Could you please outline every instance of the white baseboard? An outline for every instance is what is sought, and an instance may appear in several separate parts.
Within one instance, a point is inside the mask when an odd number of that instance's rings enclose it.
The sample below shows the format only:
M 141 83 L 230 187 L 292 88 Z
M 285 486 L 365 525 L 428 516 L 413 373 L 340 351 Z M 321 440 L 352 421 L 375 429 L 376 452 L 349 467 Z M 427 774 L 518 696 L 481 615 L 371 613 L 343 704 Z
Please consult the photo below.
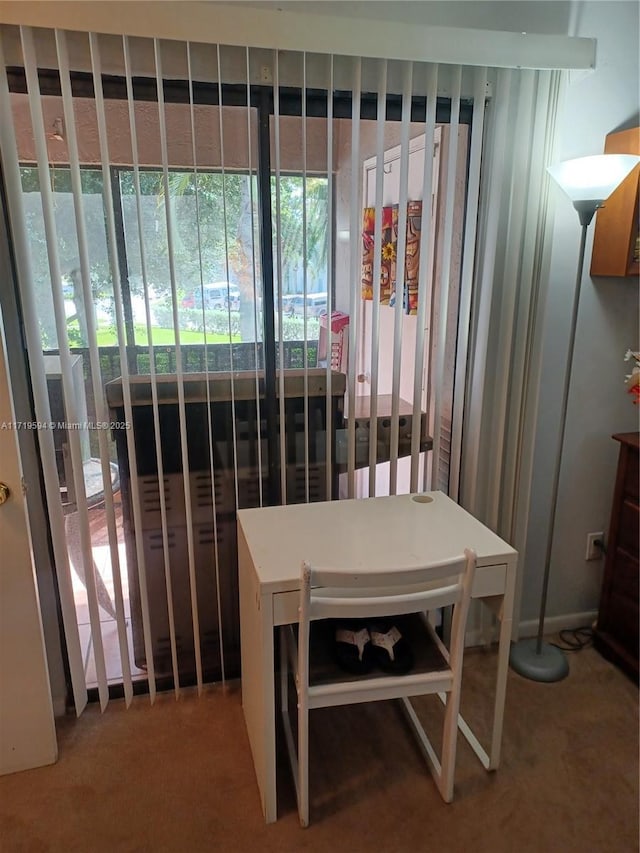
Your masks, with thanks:
M 593 610 L 580 613 L 566 614 L 561 616 L 545 618 L 545 635 L 554 634 L 565 629 L 570 630 L 587 626 L 592 627 L 597 618 L 597 611 Z M 512 640 L 524 639 L 537 636 L 538 628 L 538 619 L 534 620 L 527 620 L 515 625 L 512 634 Z M 482 646 L 487 640 L 482 628 L 474 625 L 467 632 L 465 638 L 465 647 Z M 498 638 L 499 623 L 496 622 L 491 631 L 490 636 L 491 642 L 497 642 Z
M 545 635 L 549 634 L 553 634 L 566 629 L 570 630 L 585 627 L 591 627 L 597 618 L 597 610 L 581 612 L 554 617 L 548 617 L 545 619 L 544 630 Z M 517 628 L 517 637 L 514 632 L 514 639 L 520 638 L 521 639 L 536 636 L 538 631 L 538 619 L 520 622 Z

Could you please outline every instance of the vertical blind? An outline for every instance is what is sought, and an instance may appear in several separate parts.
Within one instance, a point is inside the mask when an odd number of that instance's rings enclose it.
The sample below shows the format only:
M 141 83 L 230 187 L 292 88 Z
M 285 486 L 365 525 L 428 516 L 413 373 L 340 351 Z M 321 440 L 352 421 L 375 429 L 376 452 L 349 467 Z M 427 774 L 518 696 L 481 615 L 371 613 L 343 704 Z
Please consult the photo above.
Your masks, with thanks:
M 444 488 L 478 514 L 510 528 L 523 434 L 523 412 L 544 227 L 544 167 L 550 153 L 559 76 L 554 72 L 512 71 L 4 27 L 0 39 L 0 115 L 3 173 L 9 208 L 49 516 L 75 707 L 80 714 L 94 686 L 103 709 L 120 688 L 129 704 L 137 681 L 155 691 L 235 677 L 239 671 L 235 513 L 241 507 Z M 508 247 L 499 246 L 498 227 L 508 219 Z M 375 177 L 368 185 L 363 163 L 373 158 Z

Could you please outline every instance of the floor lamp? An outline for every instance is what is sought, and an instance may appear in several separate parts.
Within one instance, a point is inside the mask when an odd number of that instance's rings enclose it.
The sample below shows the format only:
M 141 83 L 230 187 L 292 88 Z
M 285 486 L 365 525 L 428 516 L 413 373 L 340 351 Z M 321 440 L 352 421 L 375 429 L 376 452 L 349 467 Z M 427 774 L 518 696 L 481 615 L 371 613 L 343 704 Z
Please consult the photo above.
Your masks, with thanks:
M 577 212 L 581 227 L 581 236 L 577 274 L 575 283 L 569 340 L 560 418 L 560 433 L 555 461 L 542 591 L 537 637 L 517 642 L 511 647 L 510 664 L 513 670 L 529 679 L 542 682 L 555 682 L 565 677 L 570 669 L 565 655 L 559 648 L 543 641 L 544 626 L 549 580 L 566 420 L 581 285 L 588 227 L 596 211 L 640 161 L 640 157 L 633 155 L 597 155 L 570 160 L 548 168 L 550 174 L 568 196 Z

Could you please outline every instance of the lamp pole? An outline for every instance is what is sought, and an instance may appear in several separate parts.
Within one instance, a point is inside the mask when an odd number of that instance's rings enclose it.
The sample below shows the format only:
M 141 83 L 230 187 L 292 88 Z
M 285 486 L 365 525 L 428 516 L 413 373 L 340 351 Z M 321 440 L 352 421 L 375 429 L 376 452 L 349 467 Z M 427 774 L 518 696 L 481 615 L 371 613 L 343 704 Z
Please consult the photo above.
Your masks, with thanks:
M 561 407 L 559 437 L 554 464 L 548 530 L 539 617 L 536 639 L 527 639 L 514 644 L 511 649 L 510 662 L 512 669 L 527 678 L 542 682 L 552 682 L 560 680 L 568 674 L 569 668 L 565 654 L 557 646 L 543 642 L 544 628 L 562 461 L 577 323 L 588 227 L 596 211 L 640 161 L 638 155 L 596 155 L 566 161 L 547 169 L 570 199 L 578 214 L 581 227 L 581 235 L 577 273 L 575 284 Z
M 555 458 L 543 579 L 537 636 L 534 642 L 530 640 L 524 640 L 512 646 L 510 657 L 510 666 L 519 674 L 533 680 L 548 682 L 559 681 L 568 675 L 569 668 L 566 656 L 558 647 L 543 642 L 544 627 L 549 584 L 551 563 L 562 460 L 575 341 L 588 226 L 598 206 L 596 202 L 589 210 L 579 210 L 580 221 L 582 225 L 578 266 L 575 284 L 562 400 L 560 412 L 560 431 Z
M 560 418 L 560 433 L 554 468 L 554 476 L 550 509 L 544 572 L 536 647 L 536 654 L 541 656 L 542 650 L 544 627 L 555 525 L 566 423 L 576 332 L 588 226 L 589 222 L 582 223 L 577 275 L 575 283 L 568 351 Z M 559 655 L 552 654 L 557 660 L 555 673 L 558 677 L 552 680 L 559 680 L 569 672 L 566 658 L 559 648 L 551 647 Z M 588 221 L 593 217 L 594 209 Z

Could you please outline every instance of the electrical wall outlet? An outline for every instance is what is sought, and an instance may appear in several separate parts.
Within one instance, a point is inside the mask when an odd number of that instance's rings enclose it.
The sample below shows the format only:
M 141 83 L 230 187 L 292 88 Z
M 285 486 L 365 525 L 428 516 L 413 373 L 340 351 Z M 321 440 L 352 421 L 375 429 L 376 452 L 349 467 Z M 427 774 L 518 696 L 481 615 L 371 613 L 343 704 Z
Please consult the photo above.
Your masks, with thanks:
M 600 559 L 603 555 L 604 532 L 594 532 L 588 534 L 587 538 L 586 557 L 585 556 L 586 561 Z

